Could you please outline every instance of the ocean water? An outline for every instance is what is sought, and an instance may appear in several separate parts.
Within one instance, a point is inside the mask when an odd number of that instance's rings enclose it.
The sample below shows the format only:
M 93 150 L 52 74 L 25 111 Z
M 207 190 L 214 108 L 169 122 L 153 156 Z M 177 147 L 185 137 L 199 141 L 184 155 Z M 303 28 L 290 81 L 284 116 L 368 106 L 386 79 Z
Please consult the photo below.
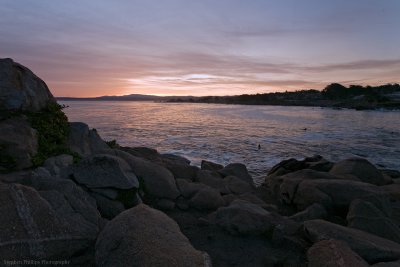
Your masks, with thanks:
M 336 110 L 328 108 L 310 107 L 262 106 L 207 104 L 137 102 L 121 102 L 61 101 L 69 107 L 64 110 L 70 121 L 81 121 L 86 123 L 92 128 L 96 128 L 104 140 L 116 139 L 119 144 L 126 146 L 143 146 L 155 148 L 161 153 L 171 153 L 187 157 L 195 165 L 199 165 L 202 159 L 208 160 L 223 164 L 238 162 L 246 164 L 258 185 L 273 165 L 287 158 L 295 158 L 299 159 L 317 154 L 321 155 L 330 160 L 336 161 L 350 157 L 362 157 L 381 167 L 400 170 L 400 111 L 372 111 Z

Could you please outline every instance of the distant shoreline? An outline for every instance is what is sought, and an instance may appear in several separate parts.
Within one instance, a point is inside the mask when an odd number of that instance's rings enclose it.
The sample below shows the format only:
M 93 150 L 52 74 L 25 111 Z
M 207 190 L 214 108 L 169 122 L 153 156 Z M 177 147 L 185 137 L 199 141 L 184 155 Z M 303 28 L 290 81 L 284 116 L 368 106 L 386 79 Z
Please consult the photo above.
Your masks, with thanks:
M 248 94 L 229 96 L 205 96 L 201 97 L 189 96 L 162 96 L 134 94 L 121 96 L 105 96 L 90 98 L 58 97 L 55 99 L 63 101 L 149 101 L 175 103 L 202 103 L 225 104 L 258 105 L 289 106 L 301 106 L 343 108 L 359 110 L 374 110 L 379 109 L 400 110 L 400 84 L 388 84 L 377 86 L 367 86 L 353 85 L 346 87 L 337 83 L 333 83 L 324 88 L 322 91 L 312 89 L 289 92 L 282 92 L 258 94 Z

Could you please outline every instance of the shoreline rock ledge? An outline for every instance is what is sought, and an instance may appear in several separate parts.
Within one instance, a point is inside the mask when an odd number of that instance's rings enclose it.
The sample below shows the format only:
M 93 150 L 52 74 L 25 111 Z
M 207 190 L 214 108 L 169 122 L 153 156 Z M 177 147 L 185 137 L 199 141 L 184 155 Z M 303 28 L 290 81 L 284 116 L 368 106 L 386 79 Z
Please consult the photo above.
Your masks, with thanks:
M 316 266 L 400 266 L 400 172 L 393 170 L 380 170 L 365 159 L 355 158 L 332 163 L 320 156 L 312 156 L 303 160 L 287 159 L 272 168 L 261 186 L 255 187 L 245 165 L 236 162 L 225 166 L 204 160 L 200 168 L 192 165 L 189 160 L 179 156 L 159 153 L 154 149 L 142 147 L 121 147 L 113 143 L 103 141 L 97 132 L 81 122 L 69 122 L 44 82 L 27 68 L 9 59 L 0 59 L 0 213 L 0 258 L 3 264 L 23 265 L 24 260 L 36 262 L 35 266 L 49 266 L 45 261 L 65 262 L 70 266 Z

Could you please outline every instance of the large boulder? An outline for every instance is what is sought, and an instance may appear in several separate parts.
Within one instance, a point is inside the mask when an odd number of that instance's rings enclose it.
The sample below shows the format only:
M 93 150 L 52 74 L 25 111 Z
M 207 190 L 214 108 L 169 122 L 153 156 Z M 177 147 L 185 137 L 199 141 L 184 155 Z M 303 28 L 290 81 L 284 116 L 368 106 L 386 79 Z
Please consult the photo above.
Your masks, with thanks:
M 5 172 L 15 170 L 19 170 L 31 167 L 33 165 L 32 158 L 37 154 L 38 148 L 38 138 L 37 131 L 31 127 L 26 117 L 20 116 L 22 117 L 13 118 L 2 121 L 0 121 L 0 172 Z
M 200 183 L 193 182 L 193 183 L 188 181 L 185 179 L 178 179 L 177 178 L 176 183 L 182 196 L 186 198 L 190 198 L 193 197 L 196 193 L 202 189 L 210 188 L 212 188 L 204 184 Z
M 156 163 L 161 164 L 162 163 L 161 156 L 156 149 L 145 147 L 122 147 L 119 149 L 130 154 L 136 157 L 142 158 Z
M 228 206 L 219 208 L 214 214 L 215 218 L 214 219 L 216 224 L 223 228 L 232 234 L 259 234 L 266 233 L 273 230 L 273 217 L 270 212 L 269 212 L 257 205 L 246 201 L 240 200 L 235 200 Z
M 9 58 L 0 59 L 0 110 L 20 110 L 33 112 L 38 111 L 47 106 L 49 102 L 55 102 L 53 97 L 44 81 L 43 81 L 27 68 Z
M 190 165 L 190 161 L 182 157 L 174 155 L 168 154 L 162 154 L 161 157 L 162 165 L 166 168 L 174 175 L 175 179 L 185 179 L 193 181 L 195 179 L 197 172 L 199 169 L 198 167 Z
M 223 169 L 224 167 L 223 165 L 215 163 L 210 161 L 202 160 L 201 163 L 201 170 L 205 170 L 216 171 Z
M 295 214 L 289 217 L 291 219 L 298 222 L 303 222 L 309 220 L 320 219 L 324 219 L 328 217 L 328 213 L 324 206 L 321 205 L 321 204 L 315 203 L 310 206 L 306 208 L 306 209 Z
M 283 161 L 272 167 L 268 174 L 269 177 L 283 175 L 291 172 L 298 171 L 304 169 L 310 169 L 318 171 L 327 172 L 332 168 L 333 164 L 325 159 L 321 155 L 316 155 L 312 157 L 308 157 L 303 160 L 297 160 L 293 158 L 288 159 Z
M 392 201 L 399 201 L 400 199 L 400 184 L 394 183 L 392 184 L 385 185 L 380 187 L 382 189 L 386 192 L 387 192 Z
M 24 179 L 29 175 L 30 175 L 31 171 L 27 170 L 22 170 L 24 171 L 20 171 L 5 173 L 4 174 L 0 173 L 0 182 L 9 183 L 23 183 Z M 46 175 L 50 176 L 50 173 L 45 169 L 41 167 L 40 167 L 36 169 L 40 169 L 43 170 L 46 174 Z
M 367 267 L 370 265 L 359 256 L 359 255 L 352 251 L 346 243 L 336 240 L 323 240 L 316 243 L 307 251 L 308 267 L 344 267 L 348 266 L 355 267 Z
M 225 204 L 224 200 L 216 189 L 201 183 L 193 183 L 188 181 L 184 179 L 177 179 L 177 185 L 183 197 L 190 199 L 188 203 L 191 207 L 198 209 L 207 209 L 214 210 L 221 206 Z
M 233 164 L 229 164 L 222 169 L 217 171 L 224 177 L 229 176 L 235 176 L 247 183 L 253 186 L 254 186 L 254 182 L 251 176 L 248 172 L 247 168 L 244 164 L 238 163 L 231 163 Z
M 304 163 L 293 158 L 291 158 L 282 161 L 272 167 L 268 173 L 267 176 L 278 176 L 286 174 L 291 172 L 300 170 L 305 168 L 305 164 Z
M 299 253 L 303 254 L 309 246 L 309 243 L 305 240 L 303 238 L 301 234 L 301 229 L 302 225 L 301 224 L 288 219 L 284 217 L 277 217 L 279 220 L 274 221 L 274 226 L 271 237 L 271 241 L 274 247 L 279 247 L 283 248 L 286 255 L 289 255 L 296 251 Z M 297 264 L 294 263 L 286 265 L 283 266 L 297 266 L 299 262 L 297 259 Z M 303 262 L 303 260 L 300 261 Z
M 182 156 L 177 155 L 173 154 L 169 154 L 167 153 L 165 154 L 160 154 L 160 156 L 161 160 L 165 163 L 171 163 L 179 165 L 185 165 L 189 166 L 190 164 L 190 160 Z
M 226 182 L 221 176 L 221 175 L 216 172 L 212 171 L 203 170 L 199 170 L 196 175 L 195 181 L 204 184 L 213 188 L 217 190 L 222 194 L 230 194 L 231 192 Z
M 205 257 L 203 253 L 193 248 L 189 241 L 181 232 L 177 223 L 163 213 L 153 209 L 143 204 L 134 207 L 134 208 L 124 211 L 107 224 L 98 237 L 96 244 L 96 265 L 100 267 L 105 266 L 207 266 L 205 262 Z
M 68 141 L 68 145 L 71 150 L 77 153 L 82 156 L 87 156 L 95 153 L 100 151 L 110 149 L 107 145 L 100 137 L 95 129 L 90 130 L 87 124 L 80 122 L 70 122 L 70 128 Z
M 361 158 L 351 158 L 349 159 L 343 160 L 336 163 L 334 165 L 330 171 L 332 174 L 340 176 L 352 176 L 358 178 L 360 181 L 376 185 L 383 185 L 387 183 L 387 179 L 385 179 L 381 172 L 372 164 L 368 160 Z
M 156 206 L 157 209 L 166 211 L 171 210 L 173 210 L 175 207 L 175 202 L 173 200 L 167 199 L 163 198 L 165 199 L 158 199 L 155 206 Z
M 73 177 L 76 182 L 84 185 L 89 188 L 107 188 L 128 189 L 137 188 L 140 186 L 136 176 L 132 171 L 129 165 L 123 160 L 114 156 L 103 154 L 97 154 L 82 160 L 81 162 L 73 167 Z
M 374 197 L 377 198 L 386 198 L 387 194 L 379 187 L 371 184 L 348 180 L 334 180 L 319 179 L 315 180 L 307 180 L 303 181 L 299 184 L 293 199 L 293 204 L 295 204 L 300 211 L 315 203 L 319 203 L 328 208 L 347 208 L 353 200 L 358 198 L 362 199 Z
M 280 202 L 288 204 L 292 204 L 299 185 L 302 182 L 306 180 L 315 180 L 319 179 L 330 180 L 340 179 L 342 178 L 325 172 L 316 171 L 311 169 L 303 169 L 297 171 L 291 172 L 283 175 L 277 176 L 270 176 L 266 178 L 265 184 L 270 188 L 272 192 L 275 196 Z
M 205 186 L 205 187 L 196 192 L 192 198 L 190 199 L 189 204 L 191 207 L 202 210 L 214 210 L 224 205 L 224 201 L 219 192 L 216 190 L 210 187 Z
M 129 165 L 122 159 L 115 156 L 104 154 L 97 154 L 81 160 L 79 164 L 73 165 L 72 170 L 71 178 L 80 185 L 88 189 L 90 193 L 96 200 L 98 208 L 102 216 L 109 219 L 113 217 L 124 209 L 132 207 L 141 202 L 140 198 L 138 195 L 139 181 Z
M 351 204 L 347 216 L 348 226 L 354 228 L 365 231 L 370 233 L 381 237 L 387 239 L 400 243 L 400 229 L 398 225 L 372 203 L 368 201 L 364 201 L 359 199 L 355 199 Z
M 65 172 L 66 174 L 66 169 L 73 164 L 73 157 L 70 155 L 65 154 L 61 154 L 61 155 L 56 156 L 46 159 L 43 165 L 51 174 L 57 176 L 62 176 Z
M 386 261 L 394 261 L 400 259 L 400 244 L 394 242 L 360 230 L 349 228 L 322 220 L 312 220 L 304 222 L 304 229 L 307 236 L 312 242 L 317 242 L 328 239 L 333 239 L 340 240 L 348 244 L 350 248 L 370 264 Z
M 95 192 L 91 192 L 90 194 L 92 198 L 94 198 L 96 201 L 97 208 L 103 218 L 110 219 L 114 218 L 114 217 L 125 210 L 125 207 L 123 203 L 112 198 L 109 198 L 101 194 L 99 194 Z
M 98 222 L 99 216 L 95 208 L 85 196 L 84 192 L 80 191 L 67 179 L 64 184 L 55 185 L 45 184 L 49 181 L 41 181 L 42 188 L 39 192 L 30 187 L 17 184 L 6 184 L 0 183 L 0 212 L 6 216 L 0 216 L 0 257 L 4 260 L 50 260 L 71 259 L 78 255 L 84 254 L 94 244 L 98 231 Z
M 95 201 L 92 197 L 73 182 L 66 179 L 60 179 L 53 177 L 38 176 L 36 172 L 32 172 L 30 176 L 24 180 L 24 184 L 34 188 L 40 195 L 44 199 L 49 203 L 54 210 L 58 218 L 67 224 L 73 231 L 74 235 L 86 237 L 90 240 L 90 245 L 93 245 L 99 231 L 102 227 L 102 219 L 100 215 Z M 88 249 L 90 252 L 90 247 Z
M 157 150 L 151 148 L 143 147 L 123 147 L 120 149 L 132 155 L 152 162 L 156 164 L 164 167 L 170 171 L 176 179 L 181 179 L 194 180 L 194 179 L 199 168 L 195 166 L 190 165 L 190 160 L 178 155 L 170 154 L 159 154 Z
M 106 150 L 101 152 L 116 156 L 127 162 L 140 181 L 142 180 L 145 194 L 153 198 L 161 198 L 176 199 L 180 194 L 177 188 L 175 180 L 173 175 L 169 170 L 162 166 L 149 161 L 142 158 L 136 157 L 126 152 L 116 149 L 112 150 Z
M 252 185 L 240 179 L 235 176 L 228 176 L 223 179 L 226 186 L 232 194 L 241 194 L 253 191 L 254 189 Z
M 277 206 L 272 204 L 268 204 L 252 192 L 248 192 L 243 194 L 237 195 L 233 195 L 239 199 L 255 204 L 267 210 L 268 211 L 275 211 L 277 210 Z

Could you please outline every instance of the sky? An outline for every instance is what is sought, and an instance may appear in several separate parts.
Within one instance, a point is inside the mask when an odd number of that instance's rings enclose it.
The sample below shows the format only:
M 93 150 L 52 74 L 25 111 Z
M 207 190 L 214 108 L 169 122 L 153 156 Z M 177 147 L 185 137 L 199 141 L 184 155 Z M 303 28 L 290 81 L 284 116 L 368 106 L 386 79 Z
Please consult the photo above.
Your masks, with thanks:
M 321 89 L 331 83 L 373 85 L 400 82 L 400 0 L 162 0 L 0 0 L 0 58 L 8 57 L 28 67 L 46 82 L 55 96 L 82 97 L 135 94 L 176 95 L 232 95 L 306 89 Z

